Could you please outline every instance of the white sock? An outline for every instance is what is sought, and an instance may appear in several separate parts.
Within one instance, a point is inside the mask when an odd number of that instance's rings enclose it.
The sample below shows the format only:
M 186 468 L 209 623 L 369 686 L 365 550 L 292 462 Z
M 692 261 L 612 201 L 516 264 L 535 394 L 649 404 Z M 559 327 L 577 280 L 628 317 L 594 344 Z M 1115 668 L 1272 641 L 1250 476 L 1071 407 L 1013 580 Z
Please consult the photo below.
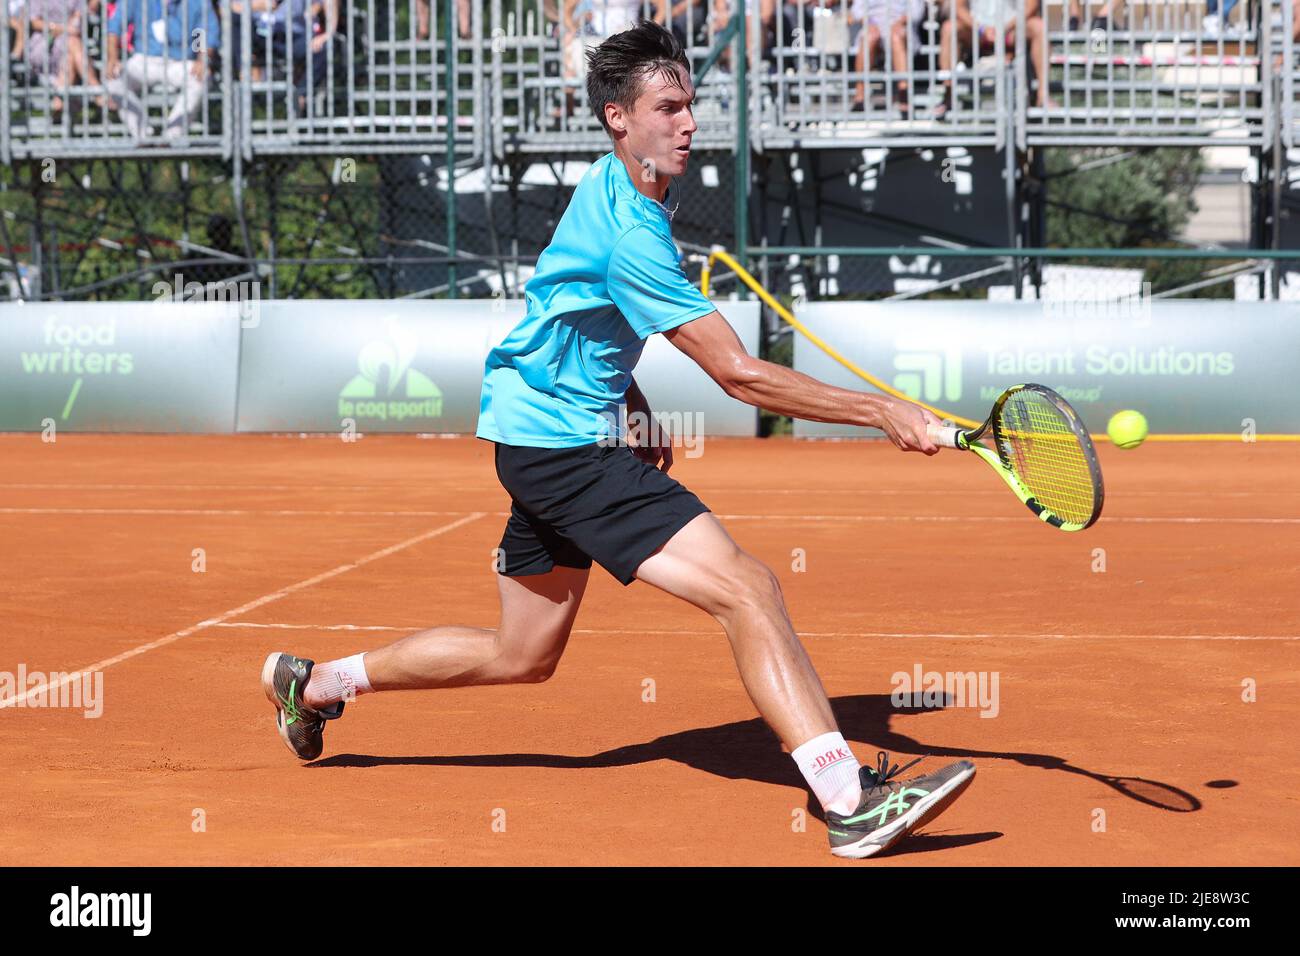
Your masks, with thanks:
M 350 657 L 315 665 L 307 686 L 304 690 L 304 698 L 309 707 L 321 708 L 339 701 L 349 701 L 359 695 L 373 692 L 363 661 L 364 654 L 358 654 Z
M 840 732 L 831 732 L 816 737 L 795 749 L 792 756 L 813 792 L 824 809 L 847 815 L 857 809 L 861 798 L 861 787 L 859 777 L 860 765 Z

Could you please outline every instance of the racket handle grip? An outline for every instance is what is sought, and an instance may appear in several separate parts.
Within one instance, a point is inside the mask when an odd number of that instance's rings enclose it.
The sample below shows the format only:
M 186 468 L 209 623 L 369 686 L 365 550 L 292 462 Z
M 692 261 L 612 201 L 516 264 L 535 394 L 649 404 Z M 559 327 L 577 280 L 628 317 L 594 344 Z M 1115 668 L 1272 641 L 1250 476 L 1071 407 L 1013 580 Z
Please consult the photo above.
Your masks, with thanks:
M 927 435 L 933 443 L 942 447 L 955 448 L 959 447 L 957 437 L 962 429 L 956 427 L 930 424 L 927 428 Z

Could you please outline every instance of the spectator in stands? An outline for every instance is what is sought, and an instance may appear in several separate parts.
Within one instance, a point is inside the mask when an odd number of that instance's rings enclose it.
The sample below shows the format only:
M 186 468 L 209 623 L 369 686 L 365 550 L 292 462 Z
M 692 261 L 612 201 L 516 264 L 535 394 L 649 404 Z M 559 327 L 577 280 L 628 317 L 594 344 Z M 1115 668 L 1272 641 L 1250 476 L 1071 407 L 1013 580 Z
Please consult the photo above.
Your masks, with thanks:
M 1217 39 L 1221 36 L 1226 39 L 1234 39 L 1238 35 L 1236 29 L 1229 22 L 1230 15 L 1239 0 L 1205 0 L 1205 15 L 1202 21 L 1202 31 L 1204 38 Z M 1095 11 L 1091 25 L 1092 32 L 1109 32 L 1112 18 L 1122 17 L 1124 0 L 1107 0 L 1099 7 L 1092 7 Z M 1083 15 L 1080 0 L 1070 0 L 1069 28 L 1072 32 L 1078 29 Z
M 1111 6 L 1112 0 L 1103 0 L 1103 2 L 1093 2 L 1088 5 L 1088 10 L 1092 15 L 1091 30 L 1107 30 L 1111 14 Z M 1071 32 L 1078 31 L 1085 18 L 1085 10 L 1081 0 L 1070 0 L 1068 27 Z M 1113 0 L 1122 6 L 1123 0 Z M 1212 3 L 1216 0 L 1207 0 Z
M 920 31 L 925 15 L 925 0 L 854 0 L 851 16 L 854 21 L 862 23 L 856 61 L 856 73 L 863 74 L 877 66 L 898 73 L 906 70 L 920 38 Z M 904 78 L 895 82 L 895 91 L 898 108 L 905 116 L 910 114 L 908 83 Z M 858 111 L 865 109 L 866 85 L 864 81 L 858 83 L 852 109 Z M 889 38 L 889 56 L 885 52 L 884 39 L 887 31 Z
M 839 0 L 784 0 L 782 15 L 784 19 L 786 46 L 795 45 L 792 40 L 799 38 L 805 46 L 814 46 L 815 23 L 819 14 L 828 11 L 842 14 L 853 4 Z
M 577 90 L 584 80 L 587 72 L 586 52 L 608 37 L 632 28 L 645 15 L 647 6 L 650 17 L 662 23 L 666 20 L 667 0 L 648 0 L 648 4 L 643 4 L 643 0 L 564 0 L 563 13 L 563 77 L 565 81 L 565 115 L 572 115 L 575 109 Z
M 301 112 L 304 108 L 308 90 L 308 76 L 311 76 L 311 91 L 316 92 L 324 89 L 328 80 L 330 63 L 328 48 L 336 38 L 342 35 L 340 28 L 340 0 L 317 0 L 310 9 L 312 35 L 308 44 L 306 59 L 307 65 L 296 87 Z M 334 69 L 338 70 L 342 67 L 336 60 Z
M 1228 22 L 1232 10 L 1239 0 L 1222 0 L 1222 10 L 1219 9 L 1220 0 L 1206 0 L 1206 15 L 1202 22 L 1203 33 L 1207 38 L 1216 39 L 1221 35 L 1226 39 L 1236 37 L 1236 29 Z
M 708 45 L 709 16 L 710 8 L 719 6 L 717 0 L 677 0 L 668 6 L 664 25 L 668 27 L 684 48 Z M 720 31 L 726 26 L 727 20 L 723 14 L 719 14 L 712 25 L 715 30 Z
M 746 8 L 747 16 L 746 23 L 750 38 L 748 49 L 753 49 L 755 39 L 758 40 L 761 58 L 770 64 L 772 60 L 772 52 L 778 40 L 776 22 L 778 0 L 758 0 L 758 17 L 753 16 L 754 7 L 752 2 Z M 711 13 L 714 23 L 715 35 L 726 27 L 733 15 L 735 0 L 713 0 Z M 719 69 L 728 71 L 732 70 L 732 46 L 728 45 L 723 51 L 718 61 Z M 791 43 L 790 29 L 783 38 L 786 45 Z
M 14 35 L 10 55 L 11 62 L 19 62 L 23 60 L 25 43 L 25 35 L 23 11 L 26 5 L 25 0 L 8 0 L 8 8 L 9 14 L 8 25 Z
M 161 87 L 173 103 L 165 122 L 164 135 L 169 141 L 186 137 L 189 124 L 200 110 L 207 89 L 209 53 L 220 49 L 220 22 L 209 0 L 121 0 L 107 23 L 106 85 L 111 102 L 120 112 L 130 134 L 138 140 L 148 140 L 153 134 L 145 104 L 139 95 Z M 133 26 L 136 51 L 123 61 L 121 57 L 122 38 Z
M 1123 0 L 1108 0 L 1098 9 L 1096 4 L 1091 5 L 1090 9 L 1094 12 L 1090 27 L 1092 31 L 1108 32 L 1112 26 L 1110 22 L 1113 17 L 1117 18 L 1123 14 Z M 1076 12 L 1079 8 L 1079 3 L 1075 0 L 1071 6 L 1071 17 L 1072 29 L 1077 29 L 1081 14 Z
M 86 54 L 82 38 L 83 17 L 87 11 L 87 0 L 27 0 L 30 33 L 26 41 L 26 56 L 29 69 L 40 82 L 57 90 L 63 90 L 83 79 L 88 85 L 99 86 L 99 80 Z M 64 105 L 62 96 L 55 94 L 49 102 L 53 111 L 61 111 Z
M 587 22 L 592 25 L 592 35 L 601 42 L 608 37 L 632 28 L 643 16 L 665 24 L 667 8 L 666 0 L 612 0 L 579 0 L 579 2 L 567 4 L 578 11 L 583 11 Z
M 251 27 L 251 49 L 248 54 L 252 80 L 262 80 L 266 63 L 296 70 L 307 64 L 310 29 L 320 4 L 308 4 L 308 0 L 247 0 L 247 9 L 243 0 L 232 0 L 231 36 L 227 44 L 237 68 L 241 62 L 242 18 L 250 14 L 255 15 Z
M 1015 55 L 1017 19 L 1014 8 L 997 0 L 947 0 L 940 32 L 939 66 L 942 72 L 949 73 L 953 70 L 954 34 L 958 51 L 963 58 L 971 54 L 985 56 L 996 53 L 998 36 L 1002 35 L 1005 58 L 1010 61 Z M 1039 0 L 1025 0 L 1025 36 L 1027 48 L 1037 79 L 1036 103 L 1040 107 L 1057 109 L 1057 104 L 1049 99 L 1048 47 L 1045 26 L 1040 13 Z M 943 83 L 943 100 L 934 110 L 935 118 L 942 118 L 951 107 L 951 79 Z M 1002 14 L 1008 18 L 1003 23 L 998 20 Z
M 228 39 L 227 43 L 236 77 L 240 76 L 246 59 L 251 77 L 255 82 L 263 79 L 265 60 L 265 33 L 259 33 L 258 27 L 264 17 L 269 17 L 275 4 L 275 0 L 232 0 L 230 5 L 231 13 L 231 35 Z M 242 47 L 242 22 L 245 16 L 253 16 L 251 28 L 251 48 L 246 54 Z
M 416 38 L 421 41 L 429 39 L 430 23 L 430 0 L 416 0 L 416 19 L 417 25 Z M 471 0 L 457 0 L 458 35 L 462 38 L 469 38 L 472 26 L 472 13 Z M 440 6 L 439 11 L 441 16 L 442 9 Z

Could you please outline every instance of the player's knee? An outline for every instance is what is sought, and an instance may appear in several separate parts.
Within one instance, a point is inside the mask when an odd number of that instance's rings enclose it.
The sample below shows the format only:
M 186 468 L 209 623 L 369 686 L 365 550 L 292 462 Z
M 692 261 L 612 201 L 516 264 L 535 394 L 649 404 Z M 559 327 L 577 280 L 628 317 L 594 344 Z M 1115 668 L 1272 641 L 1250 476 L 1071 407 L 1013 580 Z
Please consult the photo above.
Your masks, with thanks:
M 558 663 L 558 659 L 545 659 L 531 662 L 529 666 L 524 669 L 520 683 L 543 683 L 550 679 L 555 673 Z
M 779 579 L 764 563 L 743 553 L 732 567 L 725 572 L 719 610 L 715 616 L 725 618 L 740 613 L 769 608 L 783 601 Z
M 497 673 L 502 683 L 541 683 L 546 681 L 554 674 L 558 664 L 558 658 L 538 658 L 512 654 L 499 659 Z

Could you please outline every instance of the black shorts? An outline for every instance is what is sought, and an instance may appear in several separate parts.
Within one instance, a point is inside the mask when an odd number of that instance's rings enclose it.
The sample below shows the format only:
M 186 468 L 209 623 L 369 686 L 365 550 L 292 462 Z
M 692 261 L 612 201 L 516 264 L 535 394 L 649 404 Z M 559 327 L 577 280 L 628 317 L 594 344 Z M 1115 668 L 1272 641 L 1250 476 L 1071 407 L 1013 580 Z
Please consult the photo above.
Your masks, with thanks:
M 512 577 L 547 573 L 555 567 L 590 568 L 593 559 L 624 585 L 632 583 L 638 566 L 695 517 L 710 511 L 697 497 L 668 475 L 635 457 L 626 446 L 593 444 L 557 449 L 502 445 L 495 445 L 495 461 L 498 478 L 512 498 L 512 508 L 500 546 L 504 557 L 501 573 Z

